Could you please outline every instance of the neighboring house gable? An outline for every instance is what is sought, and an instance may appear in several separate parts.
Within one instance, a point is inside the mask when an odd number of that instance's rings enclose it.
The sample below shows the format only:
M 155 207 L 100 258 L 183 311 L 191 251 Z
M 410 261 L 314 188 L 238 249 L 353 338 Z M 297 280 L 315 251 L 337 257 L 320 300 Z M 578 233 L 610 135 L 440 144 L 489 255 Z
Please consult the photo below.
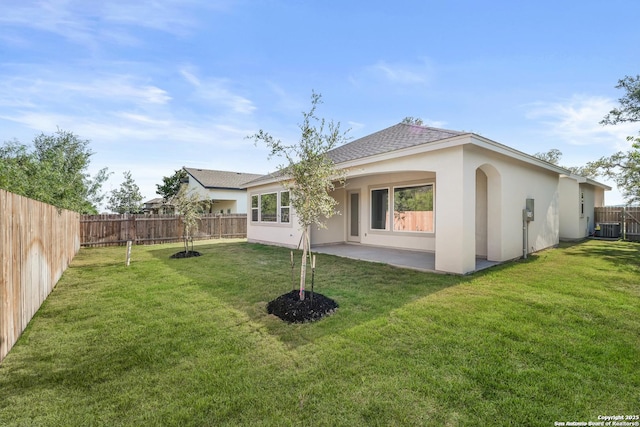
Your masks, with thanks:
M 183 167 L 187 174 L 187 183 L 189 191 L 193 191 L 200 195 L 201 199 L 213 201 L 210 212 L 215 213 L 234 214 L 238 213 L 243 214 L 247 213 L 247 201 L 246 190 L 243 186 L 244 183 L 255 179 L 261 176 L 257 174 Z
M 476 270 L 476 258 L 500 262 L 520 257 L 525 252 L 537 251 L 558 244 L 560 232 L 559 178 L 566 170 L 473 133 L 445 130 L 400 123 L 331 150 L 328 155 L 338 167 L 346 170 L 347 186 L 332 192 L 342 215 L 329 218 L 327 230 L 312 228 L 311 245 L 345 243 L 417 250 L 435 253 L 435 270 L 462 274 Z M 248 227 L 248 240 L 295 247 L 300 239 L 295 213 L 285 208 L 286 216 L 281 213 L 281 200 L 287 200 L 288 196 L 275 175 L 268 175 L 247 183 L 248 200 L 253 206 Z M 534 221 L 523 223 L 523 211 L 528 199 L 534 199 Z M 527 240 L 523 234 L 525 224 Z

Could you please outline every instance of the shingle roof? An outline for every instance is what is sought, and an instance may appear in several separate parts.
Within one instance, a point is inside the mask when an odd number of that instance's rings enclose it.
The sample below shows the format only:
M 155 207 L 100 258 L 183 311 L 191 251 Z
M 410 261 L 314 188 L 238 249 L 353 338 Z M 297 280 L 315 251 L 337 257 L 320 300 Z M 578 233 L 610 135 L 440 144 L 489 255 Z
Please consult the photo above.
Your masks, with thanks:
M 242 184 L 262 176 L 263 175 L 257 174 L 223 171 L 192 168 L 188 168 L 184 167 L 185 171 L 190 175 L 204 187 L 209 188 L 236 189 L 243 189 Z
M 442 140 L 461 135 L 467 134 L 467 132 L 462 132 L 408 124 L 400 123 L 390 127 L 353 141 L 349 143 L 331 150 L 327 154 L 336 164 L 411 147 Z
M 358 139 L 327 152 L 330 159 L 336 164 L 368 157 L 389 152 L 442 140 L 462 135 L 468 134 L 468 132 L 455 131 L 409 124 L 400 123 Z M 272 179 L 277 178 L 279 171 L 275 173 L 261 176 L 244 184 L 255 184 Z

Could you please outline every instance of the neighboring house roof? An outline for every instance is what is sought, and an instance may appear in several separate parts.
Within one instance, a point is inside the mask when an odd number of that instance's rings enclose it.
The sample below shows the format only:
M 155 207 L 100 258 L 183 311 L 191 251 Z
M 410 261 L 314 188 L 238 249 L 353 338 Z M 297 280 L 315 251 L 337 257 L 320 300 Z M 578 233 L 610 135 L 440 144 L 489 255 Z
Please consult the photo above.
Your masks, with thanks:
M 330 159 L 336 164 L 403 149 L 467 134 L 469 133 L 408 124 L 400 123 L 356 140 L 332 150 L 327 153 Z
M 214 189 L 244 189 L 243 184 L 255 179 L 263 175 L 256 174 L 214 170 L 191 168 L 184 167 L 184 170 L 200 184 L 205 188 Z
M 149 205 L 152 204 L 156 205 L 160 205 L 163 203 L 163 199 L 161 198 L 155 198 L 144 202 L 145 205 Z

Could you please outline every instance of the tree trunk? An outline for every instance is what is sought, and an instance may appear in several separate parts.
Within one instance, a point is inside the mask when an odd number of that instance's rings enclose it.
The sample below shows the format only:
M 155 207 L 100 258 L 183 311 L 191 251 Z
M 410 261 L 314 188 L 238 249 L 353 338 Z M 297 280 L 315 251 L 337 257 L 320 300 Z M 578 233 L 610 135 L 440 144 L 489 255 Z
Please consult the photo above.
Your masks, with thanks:
M 303 250 L 301 266 L 300 279 L 300 288 L 299 295 L 301 301 L 305 299 L 305 289 L 306 277 L 307 257 L 307 253 L 309 245 L 308 242 L 308 226 L 303 232 Z

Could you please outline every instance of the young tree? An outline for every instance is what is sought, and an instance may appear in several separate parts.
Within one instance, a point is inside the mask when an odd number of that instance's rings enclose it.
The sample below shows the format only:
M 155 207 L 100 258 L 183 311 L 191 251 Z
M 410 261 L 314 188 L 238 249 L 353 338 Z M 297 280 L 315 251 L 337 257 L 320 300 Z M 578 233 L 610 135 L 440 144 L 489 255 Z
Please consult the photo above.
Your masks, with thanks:
M 84 213 L 97 213 L 96 207 L 104 197 L 100 190 L 109 175 L 106 168 L 101 169 L 92 179 L 87 171 L 93 153 L 88 149 L 89 141 L 81 139 L 71 132 L 59 130 L 52 135 L 41 134 L 34 139 L 32 150 L 16 141 L 7 142 L 0 149 L 0 188 L 62 208 Z
M 125 179 L 123 183 L 121 183 L 120 188 L 112 191 L 108 203 L 107 208 L 112 211 L 121 214 L 136 214 L 141 212 L 143 195 L 142 197 L 138 186 L 133 179 L 130 171 L 125 171 L 123 174 Z
M 180 190 L 182 181 L 187 178 L 187 172 L 182 168 L 176 171 L 172 176 L 162 178 L 164 184 L 156 184 L 157 189 L 156 193 L 162 196 L 165 202 L 169 201 L 178 194 L 179 190 Z
M 178 213 L 181 215 L 184 228 L 183 239 L 185 250 L 185 255 L 189 254 L 188 243 L 191 240 L 191 252 L 193 252 L 193 236 L 199 227 L 198 221 L 201 217 L 206 201 L 201 201 L 197 193 L 188 191 L 186 186 L 181 186 L 178 191 L 173 200 L 174 205 Z
M 640 137 L 628 136 L 627 140 L 632 142 L 631 149 L 626 152 L 618 152 L 608 157 L 604 157 L 588 165 L 596 168 L 603 175 L 615 181 L 628 203 L 640 203 Z M 624 96 L 619 99 L 620 106 L 610 111 L 600 123 L 604 125 L 614 125 L 627 122 L 640 122 L 640 74 L 634 77 L 626 76 L 620 80 L 616 88 L 625 90 Z
M 297 214 L 302 234 L 302 258 L 300 276 L 300 299 L 305 300 L 306 271 L 310 256 L 310 226 L 315 225 L 321 228 L 326 228 L 325 220 L 336 214 L 337 201 L 328 194 L 336 188 L 336 184 L 343 185 L 345 180 L 345 172 L 336 168 L 333 162 L 325 153 L 347 141 L 347 132 L 340 131 L 340 123 L 328 122 L 316 116 L 316 110 L 321 101 L 321 95 L 312 91 L 310 112 L 303 112 L 303 121 L 298 126 L 301 132 L 300 140 L 295 144 L 288 145 L 270 135 L 262 130 L 249 137 L 257 143 L 264 143 L 270 150 L 269 158 L 276 156 L 284 159 L 285 163 L 278 167 L 282 185 L 289 190 L 291 204 Z

